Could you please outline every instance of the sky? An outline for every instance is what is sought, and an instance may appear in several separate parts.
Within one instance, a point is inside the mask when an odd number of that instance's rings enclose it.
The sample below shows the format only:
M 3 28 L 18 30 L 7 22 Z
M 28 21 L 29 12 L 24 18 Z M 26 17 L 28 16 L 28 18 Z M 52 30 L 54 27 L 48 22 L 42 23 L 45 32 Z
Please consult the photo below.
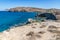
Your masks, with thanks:
M 0 0 L 0 10 L 3 10 L 16 7 L 31 7 L 42 8 L 46 8 L 47 9 L 52 8 L 56 8 L 60 9 L 60 0 Z

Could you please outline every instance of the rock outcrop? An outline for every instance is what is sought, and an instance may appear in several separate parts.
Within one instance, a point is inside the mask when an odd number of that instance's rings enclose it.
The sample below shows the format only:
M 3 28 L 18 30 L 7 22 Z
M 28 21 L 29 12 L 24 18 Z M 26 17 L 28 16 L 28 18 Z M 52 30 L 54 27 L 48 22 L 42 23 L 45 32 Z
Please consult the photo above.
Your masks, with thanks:
M 5 32 L 0 33 L 0 40 L 60 40 L 60 23 L 52 21 L 47 21 L 45 22 L 36 22 L 26 25 L 18 27 L 12 28 L 9 30 L 3 31 Z

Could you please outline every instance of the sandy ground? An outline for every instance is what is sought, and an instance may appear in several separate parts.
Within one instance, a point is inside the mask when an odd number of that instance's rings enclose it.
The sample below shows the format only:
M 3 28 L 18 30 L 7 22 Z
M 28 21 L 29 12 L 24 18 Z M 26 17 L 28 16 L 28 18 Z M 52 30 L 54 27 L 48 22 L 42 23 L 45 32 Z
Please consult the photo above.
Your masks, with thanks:
M 30 24 L 19 27 L 15 27 L 10 29 L 11 30 L 7 30 L 1 33 L 0 34 L 0 40 L 60 40 L 60 23 L 56 22 L 48 21 L 47 22 L 43 22 L 39 23 L 40 22 L 35 22 Z

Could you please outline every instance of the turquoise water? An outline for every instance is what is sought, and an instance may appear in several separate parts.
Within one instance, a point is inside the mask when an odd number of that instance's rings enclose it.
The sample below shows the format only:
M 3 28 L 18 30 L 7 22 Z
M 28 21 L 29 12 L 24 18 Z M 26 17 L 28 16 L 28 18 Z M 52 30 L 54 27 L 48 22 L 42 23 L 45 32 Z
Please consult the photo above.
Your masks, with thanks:
M 36 15 L 36 13 L 34 12 L 10 12 L 4 11 L 0 11 L 0 32 L 1 32 L 8 29 L 16 24 L 17 26 L 19 23 L 23 23 L 27 21 L 29 17 L 30 18 L 34 18 Z

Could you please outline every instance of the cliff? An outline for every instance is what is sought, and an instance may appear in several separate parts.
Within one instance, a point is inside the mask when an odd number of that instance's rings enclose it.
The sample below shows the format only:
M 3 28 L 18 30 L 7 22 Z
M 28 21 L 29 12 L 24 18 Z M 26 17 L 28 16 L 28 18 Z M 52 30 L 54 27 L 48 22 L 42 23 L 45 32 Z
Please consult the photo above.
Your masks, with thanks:
M 47 13 L 52 13 L 58 18 L 56 19 L 60 19 L 60 9 L 50 8 L 52 9 L 47 9 L 39 8 L 27 7 L 18 7 L 14 8 L 11 8 L 7 10 L 10 12 L 36 12 Z
M 22 26 L 18 27 L 20 26 L 13 28 L 12 28 L 9 30 L 3 31 L 5 32 L 0 33 L 0 40 L 60 40 L 60 23 L 59 22 L 49 21 L 45 21 L 47 22 L 42 22 L 38 23 L 40 22 L 36 22 L 26 25 Z

